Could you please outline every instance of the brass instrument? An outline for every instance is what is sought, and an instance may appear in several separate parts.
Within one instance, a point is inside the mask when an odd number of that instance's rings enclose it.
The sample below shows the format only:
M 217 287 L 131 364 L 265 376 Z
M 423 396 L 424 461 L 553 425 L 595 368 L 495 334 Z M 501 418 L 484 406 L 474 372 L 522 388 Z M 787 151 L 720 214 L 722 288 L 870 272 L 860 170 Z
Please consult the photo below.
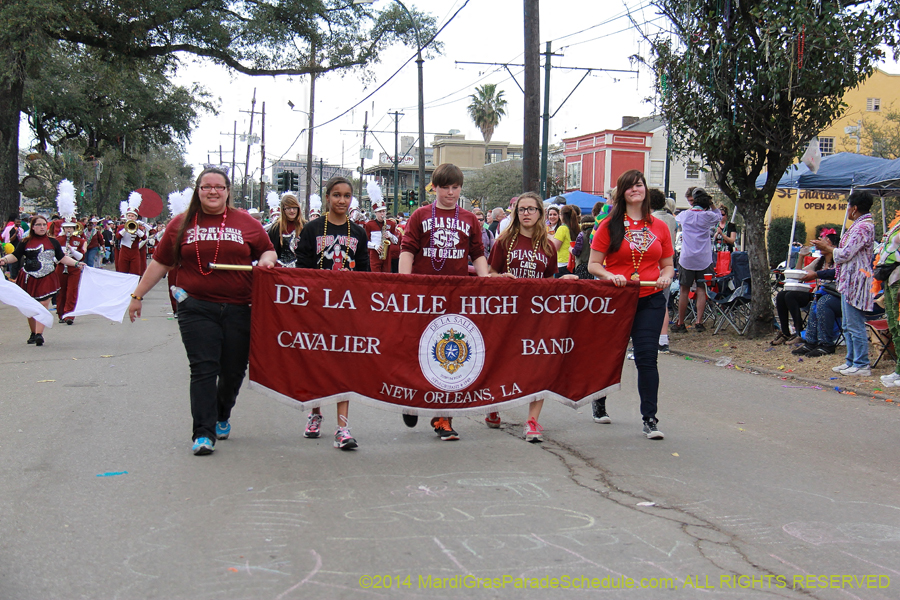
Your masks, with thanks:
M 385 216 L 382 228 L 382 242 L 377 251 L 378 259 L 384 260 L 387 258 L 391 242 L 388 236 L 389 234 L 389 226 L 387 216 Z
M 134 235 L 138 232 L 139 226 L 136 221 L 127 221 L 125 225 L 125 229 L 127 233 Z
M 83 236 L 84 230 L 85 229 L 84 224 L 79 221 L 76 225 L 76 235 L 81 236 Z

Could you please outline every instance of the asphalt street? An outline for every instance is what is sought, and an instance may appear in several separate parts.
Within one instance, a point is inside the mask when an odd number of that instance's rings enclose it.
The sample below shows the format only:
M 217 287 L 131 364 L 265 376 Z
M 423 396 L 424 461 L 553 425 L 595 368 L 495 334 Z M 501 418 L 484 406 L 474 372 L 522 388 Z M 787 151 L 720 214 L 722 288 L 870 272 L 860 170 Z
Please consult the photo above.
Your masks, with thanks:
M 892 404 L 796 386 L 806 385 L 661 355 L 660 427 L 666 440 L 650 441 L 641 434 L 634 363 L 624 364 L 622 389 L 608 399 L 612 425 L 594 424 L 588 408 L 579 411 L 548 401 L 541 417 L 546 443 L 529 445 L 521 438 L 526 408 L 504 412 L 502 429 L 491 430 L 475 417 L 454 419 L 462 440 L 442 443 L 425 422 L 409 430 L 395 413 L 352 404 L 350 426 L 361 447 L 352 453 L 333 449 L 334 407 L 325 407 L 324 437 L 314 441 L 301 437 L 307 414 L 244 388 L 234 413 L 232 435 L 207 458 L 191 455 L 187 360 L 162 285 L 147 296 L 142 321 L 120 324 L 95 317 L 79 317 L 74 326 L 54 325 L 43 348 L 26 345 L 27 324 L 15 309 L 0 304 L 0 600 L 74 599 L 517 598 L 742 598 L 867 599 L 900 598 L 900 487 L 897 464 L 900 411 Z M 596 357 L 579 356 L 572 369 L 590 369 Z

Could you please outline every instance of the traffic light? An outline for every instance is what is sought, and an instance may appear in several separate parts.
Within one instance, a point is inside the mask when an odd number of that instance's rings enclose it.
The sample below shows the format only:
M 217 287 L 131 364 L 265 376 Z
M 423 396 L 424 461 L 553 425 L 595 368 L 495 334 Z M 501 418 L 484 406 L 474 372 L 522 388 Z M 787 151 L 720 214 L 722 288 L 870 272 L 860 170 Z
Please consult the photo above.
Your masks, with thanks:
M 418 202 L 418 195 L 417 191 L 413 190 L 412 189 L 409 193 L 409 204 L 410 208 L 413 208 L 417 206 Z
M 289 173 L 290 180 L 289 185 L 289 189 L 292 190 L 299 191 L 299 174 L 294 172 Z
M 277 181 L 277 190 L 282 193 L 286 191 L 286 184 L 288 184 L 289 176 L 288 178 L 289 172 L 285 171 L 279 172 L 276 177 Z

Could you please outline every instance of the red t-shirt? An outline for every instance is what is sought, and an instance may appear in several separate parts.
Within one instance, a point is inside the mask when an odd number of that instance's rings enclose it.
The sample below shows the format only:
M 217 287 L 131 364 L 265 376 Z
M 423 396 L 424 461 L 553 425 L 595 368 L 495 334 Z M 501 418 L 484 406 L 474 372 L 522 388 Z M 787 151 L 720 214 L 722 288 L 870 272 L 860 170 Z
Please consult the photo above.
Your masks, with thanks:
M 629 281 L 635 270 L 634 263 L 638 261 L 638 270 L 641 281 L 656 281 L 660 274 L 659 263 L 661 259 L 673 256 L 674 250 L 668 226 L 660 219 L 653 219 L 645 231 L 641 221 L 637 226 L 629 219 L 630 236 L 628 233 L 616 253 L 608 253 L 610 239 L 608 227 L 610 219 L 604 219 L 595 233 L 591 246 L 593 250 L 606 253 L 605 267 L 610 273 L 624 275 Z M 651 295 L 659 290 L 653 287 L 641 287 L 640 297 Z M 642 257 L 640 251 L 645 250 Z
M 181 264 L 178 268 L 178 285 L 194 298 L 211 302 L 233 304 L 247 304 L 251 303 L 252 272 L 215 270 L 208 275 L 201 274 L 200 264 L 204 273 L 209 273 L 208 263 L 249 265 L 267 251 L 275 251 L 271 242 L 261 223 L 244 211 L 236 209 L 228 209 L 225 218 L 224 236 L 218 241 L 223 215 L 208 215 L 200 212 L 196 228 L 192 223 L 185 232 L 181 250 Z M 181 213 L 170 221 L 154 253 L 154 260 L 166 266 L 174 266 L 174 247 L 176 236 L 184 217 Z
M 468 276 L 468 258 L 473 261 L 485 255 L 481 233 L 481 226 L 474 214 L 462 208 L 458 208 L 458 217 L 454 218 L 457 209 L 445 210 L 431 205 L 418 208 L 411 216 L 405 227 L 405 231 L 401 244 L 401 252 L 411 252 L 414 256 L 412 274 Z
M 533 240 L 520 234 L 516 237 L 515 246 L 510 255 L 507 240 L 496 242 L 490 254 L 490 265 L 493 270 L 501 274 L 508 271 L 518 278 L 552 278 L 558 271 L 555 252 L 550 256 L 541 248 L 533 249 Z

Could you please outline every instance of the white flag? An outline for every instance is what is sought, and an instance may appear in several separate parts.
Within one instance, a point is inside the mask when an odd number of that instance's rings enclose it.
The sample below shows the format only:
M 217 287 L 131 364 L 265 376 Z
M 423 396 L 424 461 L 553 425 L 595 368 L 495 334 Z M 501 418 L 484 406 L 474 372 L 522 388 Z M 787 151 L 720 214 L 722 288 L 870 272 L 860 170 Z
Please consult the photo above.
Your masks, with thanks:
M 16 284 L 6 280 L 4 277 L 0 276 L 0 302 L 17 308 L 24 316 L 34 319 L 48 328 L 52 328 L 54 319 L 50 312 L 41 304 Z
M 64 315 L 63 318 L 90 315 L 97 315 L 105 317 L 113 321 L 123 322 L 126 313 L 131 300 L 130 296 L 136 288 L 140 279 L 138 275 L 115 272 L 86 266 L 82 271 L 78 292 L 78 299 L 74 310 Z

